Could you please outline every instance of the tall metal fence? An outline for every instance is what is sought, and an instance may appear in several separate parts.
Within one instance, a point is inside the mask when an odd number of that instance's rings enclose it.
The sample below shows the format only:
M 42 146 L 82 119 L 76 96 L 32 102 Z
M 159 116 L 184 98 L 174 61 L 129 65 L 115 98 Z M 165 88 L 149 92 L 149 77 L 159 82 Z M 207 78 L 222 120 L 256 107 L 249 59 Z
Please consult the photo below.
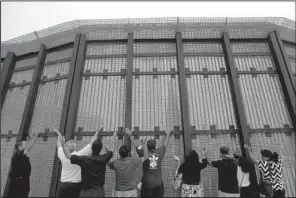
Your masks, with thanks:
M 159 146 L 164 140 L 164 130 L 170 130 L 169 144 L 162 165 L 165 190 L 165 196 L 180 196 L 180 191 L 173 189 L 172 183 L 177 164 L 172 155 L 177 155 L 183 160 L 185 154 L 191 149 L 195 149 L 199 154 L 207 147 L 212 160 L 219 158 L 219 146 L 226 146 L 241 150 L 242 143 L 249 143 L 256 157 L 260 159 L 260 149 L 268 148 L 279 153 L 284 165 L 283 176 L 286 188 L 287 196 L 296 196 L 295 187 L 295 84 L 295 71 L 292 66 L 295 62 L 295 44 L 283 42 L 275 31 L 262 30 L 263 34 L 258 34 L 260 27 L 255 33 L 241 28 L 238 32 L 215 32 L 215 23 L 228 24 L 242 23 L 242 19 L 225 18 L 199 19 L 166 18 L 160 19 L 98 20 L 69 22 L 67 26 L 57 26 L 55 30 L 49 28 L 36 34 L 41 37 L 47 36 L 53 32 L 95 23 L 108 26 L 121 27 L 127 24 L 140 26 L 132 32 L 108 31 L 97 29 L 73 36 L 66 42 L 57 43 L 49 49 L 42 44 L 37 52 L 17 56 L 9 51 L 1 64 L 1 108 L 1 196 L 5 193 L 13 148 L 17 139 L 27 134 L 30 129 L 38 130 L 40 134 L 36 144 L 30 154 L 32 168 L 30 197 L 41 197 L 54 196 L 59 178 L 60 165 L 56 155 L 56 137 L 51 130 L 52 127 L 58 128 L 65 136 L 67 140 L 73 138 L 77 141 L 79 149 L 87 144 L 102 120 L 104 129 L 100 137 L 106 146 L 112 144 L 111 131 L 117 131 L 119 145 L 129 142 L 122 132 L 125 127 L 130 127 L 133 131 L 133 136 L 139 143 L 143 140 L 153 138 Z M 217 196 L 218 188 L 218 178 L 216 169 L 208 167 L 201 174 L 206 196 Z M 204 28 L 186 30 L 155 28 L 148 28 L 140 25 L 144 22 L 148 24 L 161 25 L 180 25 L 184 23 L 213 23 L 212 30 Z M 105 187 L 107 196 L 111 196 L 115 181 L 115 173 L 107 168 Z M 277 23 L 282 25 L 288 23 L 274 18 L 258 18 L 257 23 Z M 254 19 L 244 19 L 243 23 L 254 23 Z M 142 168 L 138 168 L 138 182 L 141 178 Z M 135 150 L 131 148 L 132 156 L 136 155 Z M 243 34 L 239 37 L 234 37 L 237 33 Z M 119 157 L 115 152 L 115 160 Z

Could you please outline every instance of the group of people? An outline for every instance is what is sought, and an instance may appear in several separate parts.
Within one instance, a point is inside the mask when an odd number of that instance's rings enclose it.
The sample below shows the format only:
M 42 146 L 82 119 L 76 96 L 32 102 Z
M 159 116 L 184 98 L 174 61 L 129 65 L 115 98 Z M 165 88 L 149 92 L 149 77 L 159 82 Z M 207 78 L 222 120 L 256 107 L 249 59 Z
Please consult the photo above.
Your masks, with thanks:
M 204 193 L 203 186 L 200 177 L 201 171 L 208 166 L 211 166 L 218 169 L 218 197 L 234 197 L 249 198 L 256 197 L 261 194 L 267 197 L 274 197 L 281 198 L 285 197 L 285 193 L 284 184 L 282 180 L 282 171 L 283 167 L 282 163 L 279 159 L 278 153 L 267 150 L 261 150 L 261 160 L 257 160 L 252 153 L 248 145 L 245 144 L 244 147 L 246 151 L 246 157 L 241 156 L 236 151 L 234 155 L 228 147 L 221 147 L 220 150 L 221 160 L 213 161 L 209 160 L 207 149 L 201 154 L 204 155 L 204 159 L 200 163 L 199 156 L 195 150 L 191 150 L 185 158 L 185 160 L 178 169 L 177 173 L 174 179 L 176 183 L 182 183 L 181 190 L 182 197 L 203 197 Z M 255 173 L 253 168 L 254 163 L 257 166 L 260 174 L 260 181 L 259 185 L 252 183 L 252 175 L 254 179 Z M 175 158 L 179 161 L 178 157 Z
M 113 133 L 113 145 L 109 148 L 105 146 L 106 154 L 100 154 L 103 147 L 103 143 L 99 138 L 99 134 L 104 128 L 101 126 L 85 147 L 78 151 L 76 143 L 73 139 L 65 142 L 65 139 L 58 130 L 53 129 L 57 135 L 57 153 L 62 165 L 61 176 L 57 191 L 57 197 L 105 197 L 105 189 L 104 189 L 106 169 L 108 167 L 115 172 L 116 179 L 114 197 L 164 197 L 164 189 L 162 173 L 162 163 L 169 140 L 169 131 L 166 132 L 166 137 L 163 144 L 156 149 L 156 141 L 152 139 L 139 144 L 133 139 L 131 130 L 127 129 L 125 131 L 135 149 L 138 156 L 131 157 L 131 152 L 126 144 L 119 148 L 119 159 L 112 160 L 114 153 L 118 146 L 116 139 L 116 132 Z M 285 191 L 282 179 L 282 164 L 277 153 L 266 150 L 261 150 L 262 160 L 256 160 L 248 145 L 245 144 L 246 158 L 236 153 L 232 154 L 231 150 L 227 147 L 220 147 L 221 160 L 211 161 L 206 150 L 202 153 L 204 159 L 200 162 L 199 155 L 195 150 L 191 150 L 185 157 L 184 162 L 177 168 L 175 181 L 180 181 L 181 193 L 182 197 L 204 197 L 204 192 L 201 177 L 201 171 L 208 166 L 211 166 L 218 169 L 218 183 L 219 197 L 242 197 L 251 198 L 258 192 L 263 194 L 268 197 L 285 197 Z M 24 141 L 18 142 L 15 146 L 15 152 L 12 158 L 10 175 L 11 181 L 8 190 L 8 197 L 28 197 L 30 189 L 30 184 L 29 180 L 31 171 L 31 166 L 27 154 L 31 149 L 36 141 L 38 134 L 35 132 L 30 134 L 30 141 Z M 260 173 L 260 185 L 254 188 L 251 177 L 254 176 L 253 165 L 257 165 Z M 142 166 L 143 173 L 139 184 L 136 170 Z M 179 157 L 174 156 L 176 160 L 180 163 Z

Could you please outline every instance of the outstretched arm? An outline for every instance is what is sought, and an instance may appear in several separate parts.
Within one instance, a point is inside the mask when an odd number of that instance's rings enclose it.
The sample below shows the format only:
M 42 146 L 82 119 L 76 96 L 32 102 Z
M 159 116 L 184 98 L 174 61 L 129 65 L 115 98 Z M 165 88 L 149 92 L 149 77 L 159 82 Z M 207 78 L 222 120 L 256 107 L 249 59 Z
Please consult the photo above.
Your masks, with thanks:
M 71 155 L 68 149 L 66 148 L 65 143 L 65 139 L 62 135 L 62 137 L 60 137 L 62 147 L 66 158 L 69 159 L 70 159 Z
M 165 130 L 166 135 L 164 143 L 164 147 L 165 145 L 167 148 L 169 138 L 170 132 L 168 129 L 166 132 Z
M 143 160 L 149 159 L 148 158 L 148 151 L 147 142 L 148 142 L 146 139 L 144 147 L 144 159 Z
M 26 145 L 24 150 L 24 154 L 27 154 L 29 151 L 30 153 L 30 151 L 36 142 L 37 141 L 38 133 L 39 132 L 35 131 L 34 132 L 30 134 L 31 137 L 31 141 L 30 139 L 27 145 Z
M 63 136 L 61 134 L 57 129 L 53 128 L 53 131 L 58 135 L 57 142 L 57 149 L 58 149 L 62 146 L 61 141 L 61 139 L 59 139 Z
M 137 147 L 138 145 L 132 136 L 132 131 L 128 128 L 126 128 L 125 133 L 125 134 L 129 136 L 130 140 L 131 140 L 132 146 Z
M 103 126 L 101 125 L 97 130 L 96 132 L 92 138 L 89 144 L 92 145 L 98 138 L 98 136 L 99 132 L 103 131 Z
M 252 153 L 250 148 L 249 145 L 245 144 L 244 143 L 244 147 L 246 151 L 246 152 L 253 163 L 257 165 L 259 164 L 259 161 L 257 160 L 256 159 L 253 153 Z

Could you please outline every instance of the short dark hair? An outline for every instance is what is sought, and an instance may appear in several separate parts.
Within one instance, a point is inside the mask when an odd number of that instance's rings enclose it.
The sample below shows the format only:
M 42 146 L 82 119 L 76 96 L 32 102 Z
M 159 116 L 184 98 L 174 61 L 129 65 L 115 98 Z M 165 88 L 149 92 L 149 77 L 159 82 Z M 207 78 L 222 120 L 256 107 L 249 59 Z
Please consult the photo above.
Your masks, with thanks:
M 98 155 L 100 153 L 103 146 L 103 145 L 100 139 L 98 139 L 93 143 L 92 148 L 93 155 Z
M 120 147 L 119 152 L 121 158 L 129 157 L 128 156 L 130 151 L 129 150 L 127 146 L 125 145 L 124 145 Z
M 149 151 L 157 149 L 156 148 L 156 140 L 154 139 L 150 139 L 147 143 L 147 147 Z
M 272 158 L 273 157 L 273 153 L 269 150 L 266 149 L 262 150 L 261 149 L 261 154 L 262 156 Z

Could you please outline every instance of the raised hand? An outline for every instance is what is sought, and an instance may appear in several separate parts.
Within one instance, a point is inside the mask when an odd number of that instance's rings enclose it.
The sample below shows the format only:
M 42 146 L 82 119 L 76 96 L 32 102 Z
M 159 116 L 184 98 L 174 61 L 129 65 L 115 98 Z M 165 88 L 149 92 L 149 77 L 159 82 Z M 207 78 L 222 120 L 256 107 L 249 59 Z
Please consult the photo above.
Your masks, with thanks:
M 128 128 L 126 128 L 125 133 L 129 136 L 133 135 L 132 134 L 132 131 Z
M 203 155 L 207 154 L 208 150 L 207 149 L 203 149 L 205 150 L 202 152 L 202 156 Z
M 103 125 L 101 124 L 99 128 L 98 127 L 97 132 L 99 132 L 103 131 Z
M 173 158 L 174 156 L 175 160 L 180 161 L 180 158 L 178 156 L 174 155 Z
M 62 136 L 60 138 L 62 145 L 66 144 L 65 143 L 65 138 L 66 137 Z
M 61 133 L 55 128 L 53 128 L 53 131 L 59 136 L 61 136 Z
M 246 149 L 250 149 L 249 145 L 245 144 L 244 145 L 245 150 Z

